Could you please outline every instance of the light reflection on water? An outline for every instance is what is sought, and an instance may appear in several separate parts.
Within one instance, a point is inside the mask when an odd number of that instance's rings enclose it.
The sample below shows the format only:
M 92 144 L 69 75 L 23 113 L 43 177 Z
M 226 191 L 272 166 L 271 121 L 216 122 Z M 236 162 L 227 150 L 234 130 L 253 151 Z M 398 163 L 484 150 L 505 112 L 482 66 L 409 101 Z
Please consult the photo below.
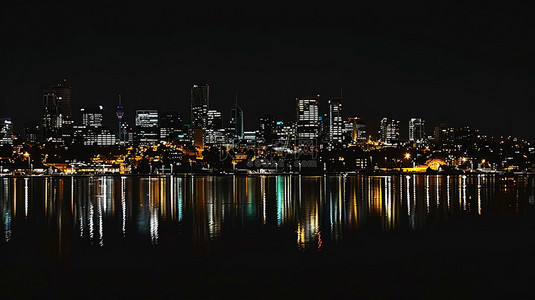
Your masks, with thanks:
M 297 249 L 302 250 L 312 249 L 321 250 L 327 245 L 343 243 L 344 236 L 361 231 L 406 231 L 423 230 L 431 226 L 447 224 L 451 217 L 467 215 L 484 216 L 490 211 L 515 216 L 526 212 L 528 205 L 534 205 L 534 178 L 525 176 L 512 178 L 478 174 L 474 175 L 329 176 L 190 176 L 144 177 L 62 177 L 0 178 L 0 218 L 3 243 L 9 243 L 13 239 L 24 240 L 29 228 L 35 231 L 45 231 L 58 239 L 57 248 L 60 254 L 67 243 L 76 242 L 99 246 L 112 245 L 123 239 L 145 241 L 154 247 L 159 247 L 161 234 L 188 243 L 209 245 L 213 241 L 224 240 L 226 236 L 249 232 L 254 234 L 289 231 L 294 233 Z

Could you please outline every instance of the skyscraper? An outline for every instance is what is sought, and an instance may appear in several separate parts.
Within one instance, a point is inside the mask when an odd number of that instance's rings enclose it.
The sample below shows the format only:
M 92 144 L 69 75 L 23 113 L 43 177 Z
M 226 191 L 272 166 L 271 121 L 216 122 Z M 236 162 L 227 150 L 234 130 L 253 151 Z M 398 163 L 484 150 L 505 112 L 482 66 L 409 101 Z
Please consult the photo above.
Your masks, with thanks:
M 124 141 L 122 134 L 123 129 L 122 126 L 122 121 L 124 114 L 124 112 L 121 101 L 122 103 L 121 95 L 119 95 L 118 98 L 118 105 L 116 109 L 116 114 L 118 121 L 118 140 L 120 143 Z
M 332 144 L 341 143 L 342 141 L 343 122 L 342 117 L 342 107 L 341 98 L 333 98 L 328 101 L 329 105 L 329 142 Z
M 103 127 L 103 106 L 96 106 L 98 107 L 87 108 L 83 108 L 80 110 L 82 114 L 82 121 L 83 125 L 73 125 L 73 142 L 77 143 L 81 143 L 85 145 L 108 146 L 116 144 L 116 136 L 108 129 Z
M 148 145 L 157 143 L 159 139 L 159 118 L 157 110 L 137 110 L 135 119 L 136 131 L 136 141 L 141 144 L 146 144 Z
M 271 144 L 273 140 L 274 136 L 273 137 L 275 122 L 275 118 L 270 115 L 265 115 L 259 119 L 259 126 L 260 136 L 264 139 L 267 144 Z
M 41 141 L 41 123 L 37 121 L 32 121 L 34 122 L 27 123 L 25 127 L 24 128 L 24 140 L 27 142 L 33 143 L 37 143 Z
M 298 145 L 316 145 L 319 137 L 319 133 L 320 125 L 318 116 L 319 110 L 319 94 L 315 97 L 296 98 L 296 104 L 297 120 L 296 127 L 297 141 Z
M 243 110 L 238 106 L 237 95 L 236 93 L 236 95 L 235 104 L 232 106 L 231 111 L 231 121 L 230 119 L 231 135 L 232 137 L 238 139 L 242 139 L 243 137 L 244 131 L 244 127 Z
M 43 134 L 45 141 L 52 142 L 63 142 L 69 140 L 72 135 L 72 128 L 73 124 L 71 104 L 71 87 L 66 84 L 65 78 L 64 81 L 54 86 L 51 86 L 43 92 Z
M 381 120 L 380 127 L 380 139 L 384 144 L 389 145 L 393 145 L 399 142 L 400 141 L 399 134 L 399 121 L 388 117 L 386 117 Z
M 367 137 L 366 136 L 366 125 L 362 118 L 356 117 L 354 118 L 353 119 L 353 142 L 362 142 L 366 141 Z
M 81 109 L 82 117 L 82 121 L 83 125 L 89 128 L 93 128 L 97 129 L 103 126 L 103 115 L 102 110 L 103 112 L 103 106 L 97 106 L 99 107 L 87 108 L 88 109 L 84 108 Z
M 414 142 L 419 144 L 422 143 L 425 139 L 425 121 L 419 118 L 411 118 L 409 122 L 409 141 Z
M 11 119 L 12 118 L 0 118 L 0 145 L 13 145 L 13 125 Z
M 160 121 L 159 120 L 160 134 L 160 139 L 166 141 L 172 141 L 177 140 L 179 136 L 184 134 L 184 127 L 183 122 L 178 112 L 174 111 L 164 111 L 159 115 Z
M 209 86 L 207 85 L 202 86 L 194 85 L 191 89 L 191 125 L 193 129 L 206 129 L 208 116 L 209 98 Z
M 207 128 L 209 129 L 216 130 L 221 129 L 223 128 L 223 124 L 222 115 L 221 111 L 215 110 L 208 110 L 207 117 Z

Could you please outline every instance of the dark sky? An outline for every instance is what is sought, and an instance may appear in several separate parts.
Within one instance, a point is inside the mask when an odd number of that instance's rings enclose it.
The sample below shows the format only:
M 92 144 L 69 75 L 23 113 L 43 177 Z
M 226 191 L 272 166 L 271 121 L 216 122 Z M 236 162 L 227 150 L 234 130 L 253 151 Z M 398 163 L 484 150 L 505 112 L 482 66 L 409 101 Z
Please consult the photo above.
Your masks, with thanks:
M 211 88 L 211 107 L 222 110 L 227 123 L 236 90 L 245 115 L 246 129 L 256 129 L 259 115 L 268 113 L 289 121 L 295 118 L 294 97 L 321 94 L 320 110 L 326 112 L 328 99 L 339 95 L 343 87 L 344 116 L 362 116 L 374 128 L 381 117 L 390 116 L 401 120 L 404 138 L 409 117 L 424 117 L 430 129 L 442 121 L 457 126 L 468 125 L 493 135 L 505 134 L 507 120 L 512 119 L 514 134 L 522 138 L 535 139 L 535 124 L 533 117 L 535 94 L 535 5 L 508 1 L 498 6 L 479 6 L 444 0 L 437 4 L 418 2 L 410 5 L 376 1 L 374 6 L 341 6 L 327 1 L 323 6 L 277 5 L 267 2 L 252 6 L 222 4 L 215 6 L 205 3 L 171 6 L 152 1 L 134 7 L 129 1 L 114 5 L 80 4 L 40 1 L 38 5 L 13 3 L 3 7 L 0 15 L 0 116 L 11 116 L 19 130 L 25 122 L 41 119 L 42 89 L 66 78 L 73 87 L 73 108 L 103 104 L 107 111 L 108 124 L 114 124 L 113 113 L 118 94 L 122 94 L 126 111 L 131 117 L 136 109 L 177 109 L 189 122 L 189 89 L 194 84 L 209 84 Z

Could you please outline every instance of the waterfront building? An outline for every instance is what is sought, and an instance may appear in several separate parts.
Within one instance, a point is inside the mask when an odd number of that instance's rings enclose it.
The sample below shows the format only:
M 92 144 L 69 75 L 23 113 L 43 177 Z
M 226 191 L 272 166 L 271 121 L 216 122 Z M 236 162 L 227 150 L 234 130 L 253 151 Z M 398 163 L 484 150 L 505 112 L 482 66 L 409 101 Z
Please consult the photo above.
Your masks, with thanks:
M 232 138 L 237 139 L 242 139 L 244 134 L 244 122 L 243 111 L 240 107 L 237 102 L 237 94 L 236 96 L 235 104 L 234 104 L 231 109 L 231 118 L 230 122 L 231 134 Z
M 259 137 L 263 139 L 266 144 L 270 144 L 272 143 L 274 138 L 274 134 L 275 118 L 268 114 L 261 117 L 260 116 L 259 123 Z
M 353 127 L 353 142 L 364 142 L 367 140 L 367 136 L 366 125 L 363 119 L 358 117 L 354 117 L 353 119 L 352 117 Z
M 135 124 L 136 128 L 136 143 L 148 145 L 157 143 L 159 140 L 159 119 L 158 110 L 136 110 Z
M 379 131 L 380 141 L 387 145 L 394 145 L 400 142 L 399 125 L 400 121 L 387 117 L 386 117 L 381 120 L 380 125 L 380 133 Z
M 0 118 L 0 145 L 13 145 L 13 124 L 11 118 Z
M 64 81 L 43 91 L 43 114 L 42 125 L 43 137 L 45 142 L 52 142 L 56 143 L 69 142 L 72 136 L 72 130 L 73 122 L 71 104 L 71 87 L 66 84 L 66 79 Z
M 409 141 L 414 143 L 421 144 L 426 139 L 425 132 L 425 121 L 420 118 L 411 118 L 409 122 Z
M 159 136 L 160 140 L 169 142 L 176 141 L 180 135 L 184 135 L 185 131 L 183 122 L 178 112 L 174 111 L 163 111 L 159 116 Z
M 342 107 L 341 98 L 333 98 L 328 101 L 329 105 L 329 142 L 332 144 L 338 144 L 342 143 L 344 127 L 342 116 Z
M 118 130 L 117 139 L 120 144 L 124 144 L 125 142 L 125 140 L 122 135 L 123 133 L 122 125 L 122 121 L 124 116 L 124 111 L 121 101 L 122 103 L 121 95 L 119 95 L 118 98 L 118 105 L 116 109 L 116 116 L 118 120 Z
M 194 84 L 190 91 L 191 95 L 191 125 L 192 129 L 206 129 L 207 127 L 208 118 L 209 96 L 209 92 L 210 90 L 208 85 L 199 86 Z
M 296 125 L 297 143 L 299 145 L 307 145 L 312 146 L 318 143 L 320 127 L 319 116 L 319 94 L 315 97 L 296 98 L 296 103 L 297 121 Z

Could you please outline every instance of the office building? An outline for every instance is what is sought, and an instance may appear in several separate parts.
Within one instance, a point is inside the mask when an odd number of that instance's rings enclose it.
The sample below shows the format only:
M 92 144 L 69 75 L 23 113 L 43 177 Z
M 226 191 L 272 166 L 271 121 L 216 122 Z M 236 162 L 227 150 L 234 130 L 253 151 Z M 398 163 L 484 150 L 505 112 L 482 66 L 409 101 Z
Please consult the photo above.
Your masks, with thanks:
M 0 145 L 13 145 L 13 133 L 14 135 L 13 128 L 13 124 L 11 120 L 11 118 L 0 118 Z
M 54 86 L 50 86 L 49 89 L 43 91 L 43 120 L 42 125 L 43 137 L 45 142 L 56 142 L 54 143 L 70 142 L 72 135 L 72 130 L 73 122 L 71 104 L 71 87 L 66 84 L 66 79 L 62 82 Z
M 273 142 L 274 134 L 275 118 L 270 115 L 265 115 L 265 116 L 259 118 L 259 134 L 261 138 L 266 142 L 264 143 L 270 144 Z
M 237 101 L 237 97 L 236 95 L 236 100 L 234 105 L 232 106 L 231 111 L 230 130 L 231 128 L 231 137 L 235 139 L 241 139 L 243 138 L 244 130 L 244 124 L 243 111 L 238 105 Z
M 274 126 L 273 135 L 273 143 L 277 146 L 281 146 L 288 147 L 294 144 L 296 135 L 296 127 L 294 122 L 286 121 L 276 121 Z
M 386 145 L 394 145 L 400 142 L 399 127 L 400 122 L 391 118 L 387 117 L 386 117 L 381 120 L 380 125 L 380 141 L 382 142 Z
M 319 117 L 319 95 L 315 96 L 317 97 L 296 98 L 296 103 L 297 121 L 296 125 L 297 145 L 307 145 L 312 146 L 317 144 L 318 142 L 320 128 Z
M 157 143 L 159 140 L 160 135 L 159 128 L 159 117 L 158 110 L 137 110 L 135 119 L 136 135 L 136 142 L 140 144 L 149 145 Z
M 82 124 L 87 127 L 90 128 L 97 129 L 102 127 L 103 125 L 103 106 L 97 106 L 99 107 L 87 108 L 83 108 L 80 110 L 82 114 Z
M 194 85 L 191 89 L 191 123 L 192 129 L 206 129 L 207 125 L 208 118 L 209 96 L 209 86 L 207 85 L 202 86 Z
M 367 139 L 366 125 L 363 119 L 358 117 L 354 117 L 353 119 L 352 117 L 353 125 L 353 137 L 352 135 L 353 142 L 365 142 Z
M 41 135 L 41 127 L 39 122 L 32 122 L 28 124 L 27 123 L 24 129 L 24 140 L 27 142 L 33 143 L 37 143 L 41 141 L 42 140 Z
M 411 118 L 409 122 L 409 141 L 420 144 L 421 143 L 426 139 L 425 132 L 425 121 L 419 118 Z
M 338 144 L 342 143 L 343 135 L 343 128 L 344 126 L 342 116 L 342 107 L 341 98 L 334 98 L 329 100 L 329 142 L 332 144 Z
M 220 111 L 216 110 L 208 110 L 207 115 L 207 128 L 215 130 L 222 129 L 223 127 L 222 113 Z
M 118 97 L 118 105 L 116 109 L 116 115 L 118 122 L 118 128 L 117 139 L 119 143 L 124 144 L 125 142 L 125 140 L 122 135 L 123 133 L 122 125 L 122 121 L 124 116 L 124 110 L 122 104 L 122 98 L 120 94 Z
M 183 122 L 178 112 L 174 111 L 165 111 L 158 115 L 160 119 L 159 122 L 159 132 L 160 140 L 169 142 L 176 141 L 180 135 L 184 135 L 185 131 Z

